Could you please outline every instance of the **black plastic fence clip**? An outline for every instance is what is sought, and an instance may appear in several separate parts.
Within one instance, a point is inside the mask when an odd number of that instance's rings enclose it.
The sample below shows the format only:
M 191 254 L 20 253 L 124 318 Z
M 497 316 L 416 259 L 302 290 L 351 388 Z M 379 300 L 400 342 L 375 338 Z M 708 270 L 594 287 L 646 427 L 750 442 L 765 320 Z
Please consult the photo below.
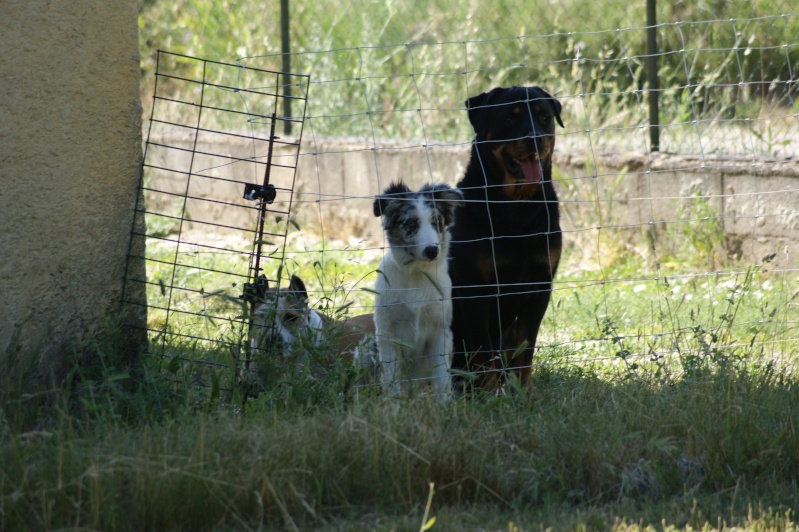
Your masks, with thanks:
M 258 296 L 257 298 L 258 290 L 256 283 L 244 283 L 243 288 L 243 292 L 241 296 L 242 300 L 249 303 L 258 301 Z
M 264 275 L 260 275 L 255 278 L 253 283 L 244 283 L 241 298 L 246 302 L 251 302 L 262 303 L 265 301 L 268 290 L 268 281 Z
M 274 186 L 270 184 L 265 186 L 256 184 L 245 184 L 243 197 L 248 200 L 255 201 L 260 199 L 269 205 L 273 202 L 276 196 L 276 190 Z

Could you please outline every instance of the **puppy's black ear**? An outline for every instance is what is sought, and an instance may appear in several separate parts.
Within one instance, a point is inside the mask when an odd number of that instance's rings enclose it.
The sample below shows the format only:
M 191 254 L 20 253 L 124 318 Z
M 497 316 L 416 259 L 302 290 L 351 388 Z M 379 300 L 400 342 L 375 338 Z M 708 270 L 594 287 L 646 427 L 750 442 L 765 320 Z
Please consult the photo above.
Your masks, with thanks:
M 295 297 L 307 300 L 308 298 L 307 290 L 302 279 L 295 275 L 291 275 L 288 291 L 293 293 Z
M 448 184 L 441 183 L 439 184 L 432 184 L 423 186 L 419 191 L 430 193 L 433 199 L 436 208 L 444 218 L 445 225 L 450 226 L 454 220 L 454 212 L 457 207 L 463 205 L 463 194 L 461 190 L 449 186 Z
M 565 127 L 561 118 L 562 105 L 559 100 L 554 97 L 544 89 L 537 86 L 532 88 L 540 92 L 543 98 L 548 99 L 553 109 L 555 117 L 559 125 L 563 128 Z
M 376 197 L 373 204 L 373 211 L 375 216 L 378 217 L 382 216 L 387 210 L 389 202 L 395 199 L 403 199 L 410 190 L 402 181 L 395 183 L 391 183 L 384 191 L 384 192 Z
M 266 302 L 266 295 L 268 291 L 268 281 L 265 275 L 261 274 L 255 279 L 254 286 L 254 292 L 253 294 L 257 302 Z
M 382 216 L 382 214 L 384 211 L 384 204 L 381 200 L 380 196 L 377 196 L 374 201 L 373 204 L 373 210 L 374 216 L 378 217 Z
M 462 205 L 463 195 L 461 190 L 454 188 L 447 184 L 427 185 L 432 192 L 433 198 L 437 201 L 446 202 L 454 207 Z M 424 191 L 424 187 L 419 191 Z

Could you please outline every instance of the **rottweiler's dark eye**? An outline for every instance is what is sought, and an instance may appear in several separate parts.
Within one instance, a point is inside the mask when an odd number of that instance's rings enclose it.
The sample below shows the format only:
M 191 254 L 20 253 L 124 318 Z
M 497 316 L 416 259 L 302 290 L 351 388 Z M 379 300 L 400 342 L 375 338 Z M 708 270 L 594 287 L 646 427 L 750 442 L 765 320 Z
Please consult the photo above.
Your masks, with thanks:
M 540 118 L 540 120 L 543 124 L 547 124 L 549 122 L 550 118 L 550 117 L 546 115 L 542 115 Z

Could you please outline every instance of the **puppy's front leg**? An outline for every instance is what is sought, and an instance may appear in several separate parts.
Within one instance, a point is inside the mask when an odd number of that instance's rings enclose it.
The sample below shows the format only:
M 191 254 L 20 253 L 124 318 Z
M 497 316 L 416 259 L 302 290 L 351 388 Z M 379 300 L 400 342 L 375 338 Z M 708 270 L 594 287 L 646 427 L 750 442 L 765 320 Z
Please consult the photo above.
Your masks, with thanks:
M 396 346 L 390 337 L 384 336 L 380 336 L 377 342 L 381 369 L 381 381 L 383 390 L 388 392 L 393 396 L 398 396 L 400 392 L 398 378 L 399 374 L 398 370 L 399 358 Z
M 425 354 L 428 362 L 430 374 L 437 391 L 437 399 L 444 402 L 447 398 L 450 390 L 450 370 L 453 347 L 453 336 L 450 327 L 442 325 L 438 332 L 428 344 L 428 348 Z
M 401 394 L 401 390 L 410 388 L 412 377 L 409 366 L 413 355 L 411 347 L 406 340 L 414 337 L 416 329 L 413 324 L 404 320 L 392 323 L 380 337 L 378 345 L 382 369 L 382 384 L 384 389 L 389 391 L 395 398 Z

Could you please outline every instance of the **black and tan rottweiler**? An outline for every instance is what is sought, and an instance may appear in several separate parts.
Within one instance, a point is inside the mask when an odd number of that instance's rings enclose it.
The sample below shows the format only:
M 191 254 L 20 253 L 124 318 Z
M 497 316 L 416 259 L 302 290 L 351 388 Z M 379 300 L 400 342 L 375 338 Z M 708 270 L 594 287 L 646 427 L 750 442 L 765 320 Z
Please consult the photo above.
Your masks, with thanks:
M 456 393 L 463 392 L 467 382 L 485 391 L 495 391 L 503 381 L 506 371 L 513 371 L 523 384 L 528 384 L 536 338 L 550 298 L 553 278 L 560 258 L 562 243 L 557 196 L 551 178 L 552 155 L 555 143 L 555 121 L 562 127 L 560 102 L 540 87 L 495 88 L 467 100 L 468 117 L 476 133 L 465 175 L 457 186 L 464 194 L 464 204 L 457 209 L 452 234 L 450 272 L 453 283 L 454 384 Z M 471 372 L 472 378 L 463 377 L 464 372 Z

